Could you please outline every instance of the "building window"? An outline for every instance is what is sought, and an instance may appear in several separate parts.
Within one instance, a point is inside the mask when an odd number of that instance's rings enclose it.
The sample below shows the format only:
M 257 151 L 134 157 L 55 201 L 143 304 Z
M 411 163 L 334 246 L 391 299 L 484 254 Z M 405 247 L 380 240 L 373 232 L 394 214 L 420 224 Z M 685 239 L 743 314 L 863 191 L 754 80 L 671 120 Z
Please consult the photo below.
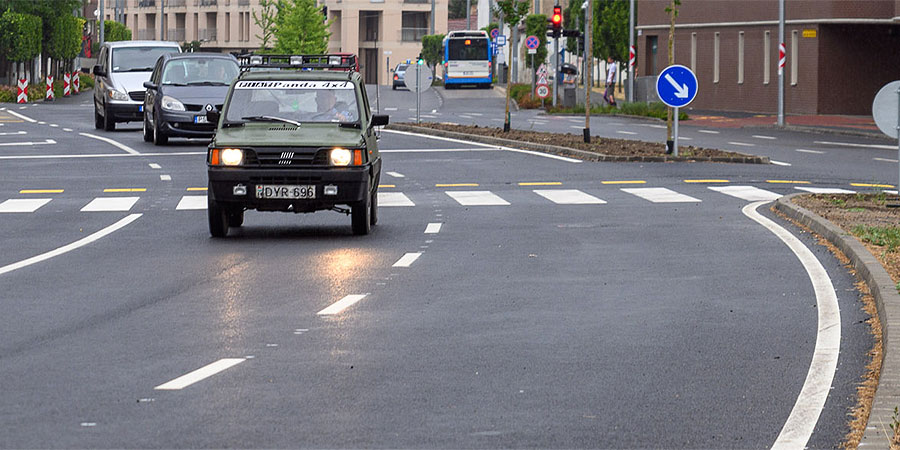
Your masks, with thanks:
M 231 13 L 226 11 L 225 16 L 225 41 L 228 42 L 231 40 Z
M 713 73 L 713 83 L 719 83 L 720 57 L 720 33 L 716 32 L 714 35 L 714 57 L 713 66 L 714 64 Z
M 691 36 L 691 46 L 690 50 L 691 52 L 690 67 L 692 71 L 696 73 L 696 64 L 697 42 L 697 33 L 692 31 Z
M 770 82 L 770 74 L 771 52 L 771 35 L 770 31 L 765 31 L 764 36 L 764 42 L 763 49 L 764 47 L 763 64 L 763 81 L 764 85 L 768 85 Z
M 738 69 L 737 80 L 738 84 L 743 84 L 744 80 L 744 32 L 740 31 L 738 37 Z
M 791 85 L 794 86 L 798 84 L 798 60 L 799 38 L 799 34 L 798 30 L 792 30 L 791 37 L 791 51 L 790 55 L 791 67 Z
M 402 11 L 401 40 L 405 42 L 420 42 L 424 36 L 428 33 L 428 13 L 424 12 L 410 11 Z

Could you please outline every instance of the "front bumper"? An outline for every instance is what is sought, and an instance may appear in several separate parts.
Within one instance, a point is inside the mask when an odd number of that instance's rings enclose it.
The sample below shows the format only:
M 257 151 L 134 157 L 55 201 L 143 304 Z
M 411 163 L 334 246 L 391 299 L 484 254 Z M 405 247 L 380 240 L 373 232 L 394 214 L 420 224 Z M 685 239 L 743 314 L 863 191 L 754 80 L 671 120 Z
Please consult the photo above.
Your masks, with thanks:
M 266 211 L 307 212 L 330 209 L 338 205 L 348 205 L 365 200 L 375 187 L 380 171 L 381 163 L 380 159 L 368 165 L 356 167 L 330 167 L 295 169 L 271 169 L 236 167 L 208 167 L 209 182 L 208 193 L 209 198 L 228 208 L 242 208 Z M 315 185 L 315 199 L 256 199 L 256 185 Z M 337 195 L 325 195 L 325 186 L 333 186 L 337 188 Z M 246 195 L 235 195 L 235 187 L 240 185 L 246 188 Z
M 160 109 L 160 119 L 163 128 L 166 135 L 172 137 L 188 137 L 209 138 L 213 136 L 217 125 L 213 123 L 195 123 L 195 117 L 206 117 L 205 113 L 195 112 L 173 112 Z
M 118 122 L 143 121 L 143 103 L 117 102 L 107 102 L 105 111 L 109 114 L 114 121 Z

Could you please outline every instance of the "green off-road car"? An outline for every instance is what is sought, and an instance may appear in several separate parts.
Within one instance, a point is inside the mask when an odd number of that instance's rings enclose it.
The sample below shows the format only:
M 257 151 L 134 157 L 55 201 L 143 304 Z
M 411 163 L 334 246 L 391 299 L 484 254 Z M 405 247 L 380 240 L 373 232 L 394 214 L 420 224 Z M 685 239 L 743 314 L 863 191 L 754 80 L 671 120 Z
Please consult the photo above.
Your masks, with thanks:
M 225 237 L 230 227 L 242 226 L 245 210 L 278 211 L 298 213 L 331 210 L 350 214 L 353 234 L 366 235 L 377 220 L 377 191 L 382 165 L 374 127 L 388 124 L 388 116 L 372 115 L 363 81 L 356 70 L 356 55 L 252 55 L 240 57 L 242 73 L 231 86 L 221 112 L 207 105 L 207 118 L 218 126 L 208 149 L 208 213 L 210 234 L 215 237 Z

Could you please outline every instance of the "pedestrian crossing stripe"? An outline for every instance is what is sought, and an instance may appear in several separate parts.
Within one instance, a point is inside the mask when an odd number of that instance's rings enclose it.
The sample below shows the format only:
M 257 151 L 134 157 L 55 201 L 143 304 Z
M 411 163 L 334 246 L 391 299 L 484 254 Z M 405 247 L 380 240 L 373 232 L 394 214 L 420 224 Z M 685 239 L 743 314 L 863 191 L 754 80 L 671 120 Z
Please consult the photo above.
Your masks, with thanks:
M 751 202 L 756 201 L 772 201 L 782 196 L 776 193 L 751 186 L 710 186 L 709 189 L 715 191 Z
M 53 199 L 10 199 L 0 203 L 0 213 L 10 213 L 33 212 L 50 202 Z
M 576 189 L 554 189 L 552 190 L 534 190 L 535 193 L 557 204 L 605 204 L 608 202 Z
M 627 193 L 632 194 L 654 203 L 669 203 L 692 202 L 701 202 L 701 200 L 696 198 L 679 193 L 666 188 L 623 188 L 621 190 Z
M 405 194 L 397 192 L 378 192 L 378 206 L 385 206 L 389 207 L 394 206 L 416 206 Z
M 126 212 L 130 210 L 139 199 L 141 197 L 99 197 L 94 199 L 80 210 L 83 212 Z
M 490 191 L 447 191 L 446 194 L 455 200 L 461 205 L 466 206 L 506 206 L 511 204 Z
M 192 195 L 188 196 L 183 196 L 176 207 L 176 210 L 198 210 L 207 209 L 207 196 L 203 195 Z

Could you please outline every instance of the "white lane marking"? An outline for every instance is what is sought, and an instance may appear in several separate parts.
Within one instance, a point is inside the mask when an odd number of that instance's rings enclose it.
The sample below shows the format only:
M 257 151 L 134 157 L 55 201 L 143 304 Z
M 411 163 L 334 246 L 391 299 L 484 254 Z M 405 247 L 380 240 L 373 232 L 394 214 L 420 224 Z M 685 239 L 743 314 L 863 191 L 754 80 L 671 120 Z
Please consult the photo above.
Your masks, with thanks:
M 781 194 L 762 189 L 752 186 L 709 186 L 708 189 L 748 201 L 771 201 L 780 198 Z
M 666 188 L 623 188 L 622 191 L 637 196 L 654 203 L 665 203 L 688 202 L 701 202 L 701 200 L 676 192 Z
M 817 303 L 818 323 L 815 348 L 806 379 L 790 414 L 772 448 L 777 449 L 801 449 L 805 447 L 814 429 L 829 394 L 838 360 L 841 338 L 840 310 L 833 285 L 824 268 L 812 252 L 796 237 L 774 222 L 758 213 L 757 208 L 767 202 L 755 202 L 744 207 L 742 211 L 746 216 L 768 229 L 790 248 L 804 266 L 813 286 Z
M 782 166 L 792 166 L 792 164 L 784 162 L 773 160 L 770 159 L 770 163 L 775 165 Z
M 58 143 L 51 139 L 47 139 L 42 142 L 18 142 L 4 143 L 0 143 L 0 146 L 29 146 L 46 145 L 50 145 Z
M 70 128 L 63 128 L 63 131 L 67 132 L 71 132 L 74 130 Z
M 628 135 L 636 135 L 639 133 L 635 132 L 618 130 L 617 129 L 616 133 Z
M 503 151 L 498 146 L 493 148 L 457 148 L 453 149 L 435 148 L 403 149 L 396 149 L 380 150 L 381 153 L 421 153 L 460 152 L 478 152 L 499 151 Z
M 897 150 L 897 145 L 885 145 L 869 144 L 847 143 L 824 141 L 813 141 L 817 144 L 839 146 L 853 147 L 864 148 L 873 148 L 882 149 Z
M 55 124 L 49 124 L 50 127 L 54 127 L 55 128 L 59 127 L 59 125 Z
M 446 194 L 455 200 L 461 205 L 466 206 L 503 206 L 510 205 L 507 201 L 489 191 L 446 191 Z
M 395 130 L 382 130 L 385 132 L 430 139 L 461 143 L 469 145 L 473 145 L 498 149 L 512 152 L 521 153 L 553 159 L 574 163 L 582 163 L 581 160 L 556 155 L 537 152 L 500 146 L 496 146 L 488 144 L 484 144 L 456 139 L 433 136 Z
M 155 387 L 154 390 L 180 390 L 186 387 L 210 377 L 245 361 L 245 358 L 224 358 L 215 362 Z
M 40 125 L 46 125 L 46 122 L 42 121 L 38 121 L 40 122 L 36 122 Z
M 435 234 L 439 233 L 442 227 L 442 223 L 429 223 L 426 227 L 425 231 L 423 232 L 426 234 Z
M 392 265 L 392 267 L 410 267 L 422 254 L 420 251 L 415 253 L 407 253 L 402 256 L 399 260 Z
M 885 162 L 896 163 L 899 161 L 895 159 L 883 158 L 873 158 L 873 160 L 878 161 Z
M 679 136 L 679 140 L 684 141 L 688 141 L 693 140 L 693 138 L 687 137 Z
M 53 199 L 10 199 L 0 203 L 0 213 L 20 213 L 24 212 L 31 213 L 50 202 Z
M 646 124 L 637 124 L 637 126 L 641 126 L 646 127 L 661 129 L 665 129 L 667 128 L 666 125 Z
M 100 239 L 122 228 L 135 221 L 142 214 L 132 214 L 97 232 L 59 248 L 15 263 L 0 267 L 0 275 L 44 261 L 87 245 Z
M 14 116 L 15 116 L 28 122 L 33 123 L 37 122 L 36 120 L 32 119 L 31 118 L 24 115 L 11 110 L 6 111 Z
M 713 134 L 720 134 L 720 132 L 711 130 L 696 130 L 700 133 Z
M 803 153 L 818 154 L 824 154 L 827 152 L 814 150 L 802 149 L 796 149 L 795 151 Z
M 582 129 L 585 127 L 581 126 L 570 126 L 570 128 L 575 129 Z
M 81 209 L 82 212 L 109 212 L 113 211 L 120 212 L 129 211 L 139 199 L 139 197 L 97 197 Z
M 17 132 L 10 132 L 0 133 L 0 136 L 4 136 L 21 135 L 25 135 L 28 133 L 25 131 L 19 131 Z
M 386 174 L 392 177 L 397 178 L 405 178 L 405 175 L 401 174 L 397 172 L 386 172 Z
M 163 174 L 161 175 L 160 176 L 160 180 L 163 181 L 170 181 L 172 180 L 171 175 Z
M 437 111 L 438 110 L 434 109 L 430 112 L 433 114 L 437 113 Z
M 827 188 L 807 187 L 803 187 L 795 186 L 795 189 L 813 193 L 822 194 L 855 194 L 856 191 L 838 188 Z
M 76 155 L 33 155 L 11 156 L 0 156 L 0 160 L 36 159 L 55 159 L 88 158 L 115 157 L 132 157 L 136 156 L 149 157 L 187 156 L 207 155 L 207 152 L 174 152 L 172 153 L 153 153 L 131 154 L 98 154 Z
M 477 116 L 479 117 L 485 115 L 482 113 L 466 113 L 473 116 Z
M 110 144 L 125 151 L 130 154 L 139 155 L 140 153 L 128 146 L 108 138 L 81 132 L 79 135 L 99 140 Z
M 753 138 L 769 140 L 774 140 L 777 138 L 772 136 L 758 135 L 752 135 Z
M 415 203 L 410 200 L 405 194 L 398 192 L 378 192 L 378 207 L 409 206 L 415 206 Z
M 153 169 L 161 169 L 161 166 L 159 164 L 155 163 L 149 163 L 149 167 Z
M 358 294 L 354 295 L 348 295 L 331 305 L 317 313 L 317 315 L 335 315 L 340 313 L 349 307 L 366 297 L 369 294 Z
M 730 141 L 728 144 L 739 146 L 755 147 L 754 146 L 756 145 L 751 143 L 735 142 Z
M 399 109 L 395 107 L 387 107 L 386 106 L 385 111 L 396 111 Z
M 183 196 L 176 207 L 176 210 L 206 210 L 208 205 L 207 196 L 203 195 L 199 195 L 197 196 Z
M 557 204 L 605 204 L 608 202 L 576 189 L 548 189 L 546 190 L 532 190 L 537 194 Z

